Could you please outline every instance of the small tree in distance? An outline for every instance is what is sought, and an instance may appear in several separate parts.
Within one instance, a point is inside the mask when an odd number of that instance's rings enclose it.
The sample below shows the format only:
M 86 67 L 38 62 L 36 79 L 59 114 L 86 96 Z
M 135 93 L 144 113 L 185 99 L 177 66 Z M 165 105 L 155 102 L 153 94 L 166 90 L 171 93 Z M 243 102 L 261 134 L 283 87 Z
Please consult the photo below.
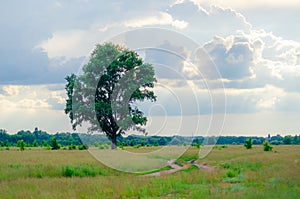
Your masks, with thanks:
M 247 139 L 244 144 L 244 147 L 247 149 L 251 149 L 252 147 L 252 139 L 250 138 L 251 139 Z
M 24 151 L 25 149 L 25 144 L 23 140 L 18 140 L 17 144 L 21 151 Z
M 52 150 L 56 150 L 60 149 L 60 146 L 58 145 L 55 137 L 54 137 L 52 138 L 51 139 L 51 148 Z
M 273 147 L 270 145 L 268 141 L 265 141 L 263 144 L 264 151 L 272 151 Z

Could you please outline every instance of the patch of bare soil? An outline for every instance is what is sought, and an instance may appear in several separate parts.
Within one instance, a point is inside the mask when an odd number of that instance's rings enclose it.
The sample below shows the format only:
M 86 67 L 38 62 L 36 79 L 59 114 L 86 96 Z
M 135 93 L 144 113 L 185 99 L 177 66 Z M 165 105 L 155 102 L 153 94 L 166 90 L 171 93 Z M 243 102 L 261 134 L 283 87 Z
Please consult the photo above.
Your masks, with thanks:
M 176 172 L 180 170 L 186 169 L 190 166 L 189 165 L 185 165 L 182 167 L 176 164 L 175 163 L 176 160 L 174 159 L 172 159 L 167 162 L 170 167 L 171 165 L 172 169 L 168 170 L 161 171 L 148 174 L 143 175 L 146 176 L 161 176 L 169 174 Z M 197 166 L 200 169 L 207 171 L 212 171 L 215 169 L 212 167 L 208 166 L 205 164 L 199 164 L 195 163 L 195 160 L 191 160 L 190 162 L 189 160 L 189 164 Z

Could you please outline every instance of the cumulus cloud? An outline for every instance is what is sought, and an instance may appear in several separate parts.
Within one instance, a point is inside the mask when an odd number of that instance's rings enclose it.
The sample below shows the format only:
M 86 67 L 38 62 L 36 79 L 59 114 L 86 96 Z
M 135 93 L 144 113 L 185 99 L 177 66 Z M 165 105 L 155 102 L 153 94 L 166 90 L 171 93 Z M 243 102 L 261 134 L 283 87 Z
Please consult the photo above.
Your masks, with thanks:
M 257 0 L 248 1 L 230 0 L 190 0 L 193 2 L 197 4 L 214 4 L 223 7 L 231 7 L 237 9 L 251 9 L 259 7 L 289 7 L 291 8 L 296 7 L 300 7 L 300 5 L 299 1 L 295 0 L 277 1 L 267 0 L 263 1 Z M 177 3 L 183 2 L 182 0 L 178 0 Z
M 138 19 L 129 20 L 124 23 L 125 27 L 134 27 L 132 28 L 140 27 L 158 25 L 170 25 L 176 28 L 177 29 L 183 29 L 187 27 L 188 25 L 188 23 L 186 21 L 173 19 L 173 17 L 169 14 L 165 12 L 159 12 L 158 14 L 154 14 L 154 15 Z
M 2 95 L 10 96 L 14 96 L 19 95 L 20 91 L 25 90 L 23 89 L 28 89 L 28 86 L 24 86 L 8 85 L 4 85 L 6 86 L 1 86 L 0 89 L 0 93 L 4 94 Z
M 219 35 L 225 37 L 236 33 L 237 30 L 249 31 L 252 27 L 250 23 L 246 19 L 243 15 L 235 10 L 229 8 L 225 8 L 218 6 L 211 5 L 203 7 L 202 5 L 198 4 L 188 1 L 184 1 L 173 5 L 168 9 L 168 13 L 180 20 L 189 21 L 189 28 L 185 31 L 184 29 L 183 31 L 186 35 L 190 36 L 195 39 L 200 43 L 203 43 L 210 39 L 214 35 Z
M 196 63 L 199 67 L 200 71 L 204 74 L 206 78 L 214 78 L 235 79 L 239 79 L 248 78 L 252 76 L 250 69 L 252 62 L 253 57 L 252 56 L 253 52 L 252 48 L 248 43 L 244 41 L 240 41 L 240 37 L 234 38 L 230 37 L 226 39 L 219 37 L 215 37 L 213 40 L 207 43 L 203 46 L 204 50 L 208 53 L 211 59 L 203 62 L 203 53 L 196 52 L 196 58 L 195 56 Z M 215 77 L 215 74 L 211 73 L 211 68 L 216 66 L 220 73 L 220 77 Z
M 27 86 L 17 85 L 5 85 L 0 87 L 1 93 L 0 98 L 1 102 L 0 105 L 0 109 L 7 109 L 8 107 L 14 109 L 20 109 L 33 110 L 37 109 L 54 110 L 63 110 L 65 103 L 65 99 L 66 95 L 64 90 L 58 90 L 52 88 L 56 88 L 61 87 L 61 85 L 48 85 L 50 86 L 44 85 Z
M 219 36 L 204 44 L 195 54 L 194 61 L 205 76 L 210 79 L 219 79 L 223 81 L 226 87 L 246 88 L 257 87 L 262 87 L 267 84 L 272 84 L 287 90 L 296 89 L 292 82 L 296 83 L 299 79 L 299 51 L 300 53 L 299 43 L 294 41 L 285 40 L 270 33 L 260 30 L 252 30 L 248 33 L 242 32 L 224 38 Z M 213 76 L 211 70 L 214 67 L 218 69 L 220 73 L 220 76 Z M 210 56 L 208 60 L 203 50 L 204 49 Z

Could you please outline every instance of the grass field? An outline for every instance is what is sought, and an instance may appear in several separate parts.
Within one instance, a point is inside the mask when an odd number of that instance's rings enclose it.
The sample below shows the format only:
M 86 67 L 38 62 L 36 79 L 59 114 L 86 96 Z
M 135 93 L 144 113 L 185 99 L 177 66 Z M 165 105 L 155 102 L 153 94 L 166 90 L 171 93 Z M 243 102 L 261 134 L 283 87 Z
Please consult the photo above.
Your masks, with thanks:
M 261 146 L 255 146 L 250 150 L 246 150 L 242 145 L 230 145 L 226 148 L 219 146 L 215 147 L 207 157 L 196 162 L 213 167 L 213 171 L 202 170 L 191 166 L 184 170 L 164 176 L 152 177 L 120 172 L 106 167 L 93 158 L 88 151 L 66 150 L 53 151 L 40 149 L 35 149 L 20 151 L 16 149 L 6 150 L 0 150 L 0 198 L 285 198 L 300 198 L 300 146 L 275 146 L 272 152 L 264 152 Z M 195 147 L 190 149 L 176 162 L 181 165 L 187 164 L 188 160 L 196 158 L 199 150 Z M 133 152 L 147 151 L 148 149 L 138 148 L 140 149 L 129 149 Z

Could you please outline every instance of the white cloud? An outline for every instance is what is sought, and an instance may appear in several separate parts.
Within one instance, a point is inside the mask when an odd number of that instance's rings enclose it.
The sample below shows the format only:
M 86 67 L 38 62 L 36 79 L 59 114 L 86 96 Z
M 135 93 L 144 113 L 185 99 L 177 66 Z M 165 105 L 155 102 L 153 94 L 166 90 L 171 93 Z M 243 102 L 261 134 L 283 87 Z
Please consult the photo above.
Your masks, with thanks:
M 88 53 L 91 49 L 91 43 L 94 43 L 91 40 L 89 32 L 84 30 L 70 30 L 66 31 L 54 32 L 52 37 L 36 46 L 36 48 L 40 48 L 44 50 L 47 54 L 50 59 L 61 57 L 65 57 L 69 59 L 73 58 L 77 58 L 88 54 Z
M 29 84 L 39 82 L 38 78 L 47 79 L 63 80 L 64 75 L 73 72 L 69 66 L 80 65 L 81 59 L 77 62 L 69 60 L 80 57 L 88 56 L 96 43 L 100 43 L 121 32 L 143 27 L 152 26 L 173 30 L 193 39 L 195 43 L 202 44 L 211 57 L 202 54 L 198 51 L 195 57 L 187 57 L 191 60 L 178 59 L 159 52 L 154 61 L 168 65 L 170 70 L 160 70 L 161 84 L 167 85 L 179 94 L 186 114 L 195 113 L 197 107 L 191 106 L 192 93 L 193 89 L 197 91 L 196 95 L 199 100 L 202 113 L 209 113 L 211 102 L 210 96 L 206 86 L 222 101 L 221 94 L 225 91 L 228 97 L 227 109 L 232 113 L 244 113 L 268 111 L 274 112 L 279 111 L 300 112 L 300 42 L 287 40 L 270 32 L 275 26 L 280 29 L 281 36 L 294 35 L 298 39 L 297 31 L 286 31 L 281 24 L 289 24 L 290 30 L 297 29 L 296 13 L 300 5 L 299 0 L 274 1 L 268 0 L 264 1 L 258 0 L 247 1 L 229 0 L 222 1 L 218 0 L 179 0 L 170 6 L 170 1 L 142 1 L 138 4 L 132 1 L 124 2 L 112 2 L 81 0 L 68 3 L 58 0 L 48 3 L 38 3 L 32 4 L 27 2 L 18 7 L 8 2 L 3 7 L 15 10 L 22 16 L 23 21 L 13 16 L 13 12 L 7 9 L 1 14 L 4 27 L 0 34 L 3 39 L 2 68 L 2 82 L 15 82 L 14 76 L 22 80 L 26 79 Z M 28 86 L 5 85 L 0 88 L 0 94 L 1 126 L 14 126 L 13 121 L 25 121 L 20 125 L 33 127 L 36 121 L 44 119 L 43 125 L 47 125 L 48 121 L 55 121 L 55 125 L 64 119 L 68 120 L 67 116 L 63 114 L 65 99 L 65 92 L 62 85 L 56 89 L 46 85 Z M 166 109 L 172 114 L 177 114 L 169 98 L 172 94 L 166 95 L 162 91 L 159 96 L 166 105 Z M 253 25 L 239 12 L 247 11 L 256 16 Z M 138 40 L 134 45 L 138 46 L 144 37 L 151 42 L 153 34 L 140 35 L 141 41 L 132 36 L 131 40 Z M 24 5 L 33 7 L 38 12 L 33 14 L 23 9 Z M 283 19 L 280 12 L 275 21 L 271 12 L 280 11 L 287 13 Z M 266 28 L 270 31 L 256 30 L 255 22 L 260 21 L 260 28 Z M 207 86 L 203 81 L 198 72 L 206 73 Z M 182 73 L 190 82 L 177 79 Z M 62 69 L 60 74 L 51 72 L 58 68 Z M 260 7 L 261 15 L 257 15 L 256 7 Z M 178 48 L 177 55 L 185 50 Z M 35 47 L 44 51 L 31 49 L 36 43 Z M 171 70 L 176 72 L 177 76 L 172 76 Z M 268 14 L 268 20 L 261 19 Z M 272 11 L 272 7 L 276 7 L 276 11 Z M 224 82 L 225 90 L 221 87 Z M 222 74 L 219 76 L 216 69 Z M 44 21 L 50 22 L 45 25 Z M 7 47 L 12 50 L 6 51 Z M 148 57 L 145 52 L 144 58 Z M 219 108 L 215 102 L 215 107 Z
M 227 110 L 231 113 L 242 113 L 253 112 L 251 113 L 257 112 L 274 111 L 279 109 L 280 105 L 283 101 L 289 94 L 282 89 L 271 85 L 266 85 L 260 88 L 238 89 L 228 88 L 224 90 L 228 98 Z
M 7 85 L 3 86 L 0 88 L 2 91 L 4 95 L 10 96 L 14 96 L 19 95 L 20 92 L 25 89 L 28 89 L 28 86 L 24 86 L 10 85 Z
M 264 1 L 258 0 L 245 1 L 235 0 L 190 0 L 193 2 L 200 5 L 204 4 L 212 4 L 223 7 L 229 7 L 237 9 L 251 9 L 259 7 L 280 7 L 280 8 L 284 7 L 288 7 L 292 8 L 296 7 L 300 7 L 300 2 L 297 0 L 287 0 L 283 1 L 279 0 L 262 0 Z
M 53 109 L 57 110 L 58 109 L 63 110 L 66 95 L 64 90 L 50 90 L 54 85 L 47 85 L 26 86 L 18 85 L 5 85 L 7 86 L 2 86 L 1 90 L 3 91 L 4 95 L 0 95 L 0 99 L 1 101 L 0 105 L 0 109 L 5 109 L 9 108 L 17 110 L 22 109 L 28 110 L 43 109 L 48 110 Z
M 176 28 L 177 29 L 183 29 L 187 28 L 188 24 L 188 23 L 182 20 L 176 20 L 169 14 L 165 12 L 160 12 L 156 15 L 143 17 L 141 18 L 129 20 L 124 23 L 125 27 L 130 27 L 137 28 L 146 26 L 165 25 L 170 25 Z
M 47 53 L 49 59 L 62 60 L 54 63 L 61 65 L 72 58 L 76 58 L 88 55 L 96 43 L 102 42 L 121 32 L 134 28 L 138 28 L 152 26 L 165 28 L 166 27 L 175 30 L 192 37 L 199 42 L 202 42 L 212 37 L 212 35 L 220 33 L 224 36 L 230 35 L 236 32 L 236 30 L 242 30 L 247 31 L 252 27 L 241 14 L 231 9 L 224 9 L 220 7 L 211 6 L 209 10 L 201 9 L 197 9 L 197 5 L 192 4 L 192 6 L 183 4 L 168 8 L 167 10 L 153 11 L 144 13 L 140 12 L 134 15 L 130 12 L 124 14 L 123 18 L 111 22 L 99 23 L 92 23 L 88 28 L 63 30 L 53 32 L 51 37 L 41 42 L 34 47 L 41 49 Z
M 245 88 L 250 87 L 262 87 L 267 84 L 275 85 L 286 90 L 295 89 L 300 90 L 292 85 L 300 84 L 300 67 L 299 63 L 300 51 L 300 43 L 293 41 L 285 40 L 268 32 L 261 30 L 252 30 L 248 33 L 240 31 L 236 34 L 224 38 L 219 36 L 204 44 L 203 47 L 207 52 L 211 58 L 211 60 L 207 59 L 205 54 L 198 52 L 193 60 L 207 79 L 224 79 L 231 80 L 224 82 L 227 87 Z M 214 75 L 213 70 L 215 66 L 220 72 L 221 76 Z
M 35 99 L 23 99 L 19 101 L 18 100 L 16 107 L 18 109 L 26 109 L 30 110 L 43 109 L 49 109 L 51 106 L 45 101 L 47 100 Z
M 234 37 L 230 36 L 226 38 L 218 37 L 214 37 L 214 39 L 208 42 L 203 45 L 203 49 L 207 52 L 211 59 L 204 58 L 207 56 L 205 53 L 201 53 L 202 49 L 199 49 L 199 52 L 196 53 L 194 60 L 199 69 L 203 74 L 205 78 L 211 79 L 222 78 L 232 80 L 236 79 L 236 80 L 240 79 L 251 78 L 253 74 L 250 69 L 253 59 L 253 50 L 252 45 L 248 42 L 246 38 L 242 39 L 239 35 Z M 213 72 L 214 70 L 218 70 L 220 74 Z

